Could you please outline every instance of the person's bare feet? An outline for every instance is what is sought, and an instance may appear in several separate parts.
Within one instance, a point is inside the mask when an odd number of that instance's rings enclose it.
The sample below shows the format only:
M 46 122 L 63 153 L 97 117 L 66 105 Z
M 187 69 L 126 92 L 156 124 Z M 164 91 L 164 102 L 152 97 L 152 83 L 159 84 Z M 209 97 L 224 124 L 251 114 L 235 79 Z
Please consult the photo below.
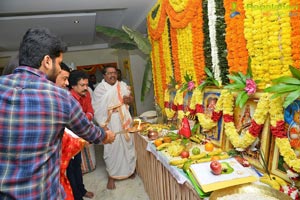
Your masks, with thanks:
M 108 177 L 107 188 L 107 189 L 112 190 L 112 189 L 116 189 L 115 182 L 115 181 L 112 177 Z
M 90 199 L 94 197 L 94 196 L 93 192 L 91 192 L 87 191 L 84 196 L 84 197 L 89 198 L 90 198 Z

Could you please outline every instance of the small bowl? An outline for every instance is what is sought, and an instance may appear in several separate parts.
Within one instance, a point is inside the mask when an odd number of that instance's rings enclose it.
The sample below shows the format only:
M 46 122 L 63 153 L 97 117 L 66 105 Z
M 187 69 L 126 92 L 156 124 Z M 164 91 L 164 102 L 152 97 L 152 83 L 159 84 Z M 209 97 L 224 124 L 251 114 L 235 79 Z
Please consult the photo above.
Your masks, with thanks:
M 158 138 L 158 132 L 153 130 L 149 130 L 148 133 L 148 137 L 150 140 L 154 140 Z

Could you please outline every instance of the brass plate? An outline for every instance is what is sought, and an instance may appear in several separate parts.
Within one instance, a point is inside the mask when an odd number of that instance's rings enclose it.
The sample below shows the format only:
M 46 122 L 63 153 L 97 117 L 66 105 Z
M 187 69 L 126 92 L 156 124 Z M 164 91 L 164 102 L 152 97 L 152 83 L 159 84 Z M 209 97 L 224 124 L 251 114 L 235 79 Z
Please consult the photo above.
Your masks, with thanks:
M 218 197 L 222 197 L 228 195 L 236 194 L 249 193 L 263 194 L 270 197 L 274 197 L 280 200 L 292 200 L 292 198 L 285 194 L 279 191 L 267 186 L 255 184 L 244 184 L 242 185 L 234 186 L 218 190 L 214 191 L 210 196 L 209 200 L 217 200 Z

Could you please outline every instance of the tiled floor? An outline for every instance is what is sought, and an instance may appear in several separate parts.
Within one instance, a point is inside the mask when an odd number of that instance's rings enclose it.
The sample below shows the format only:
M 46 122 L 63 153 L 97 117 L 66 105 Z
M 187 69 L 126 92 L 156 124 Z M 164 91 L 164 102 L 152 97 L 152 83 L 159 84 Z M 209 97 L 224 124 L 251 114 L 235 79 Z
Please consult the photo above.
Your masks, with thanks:
M 143 183 L 137 174 L 134 179 L 128 179 L 124 180 L 116 181 L 116 190 L 106 190 L 107 178 L 107 174 L 105 169 L 105 165 L 102 157 L 103 153 L 103 146 L 95 145 L 96 159 L 96 169 L 92 172 L 88 173 L 83 176 L 85 187 L 88 191 L 94 192 L 94 196 L 93 200 L 150 200 L 146 192 L 145 192 Z M 87 197 L 85 200 L 89 200 Z

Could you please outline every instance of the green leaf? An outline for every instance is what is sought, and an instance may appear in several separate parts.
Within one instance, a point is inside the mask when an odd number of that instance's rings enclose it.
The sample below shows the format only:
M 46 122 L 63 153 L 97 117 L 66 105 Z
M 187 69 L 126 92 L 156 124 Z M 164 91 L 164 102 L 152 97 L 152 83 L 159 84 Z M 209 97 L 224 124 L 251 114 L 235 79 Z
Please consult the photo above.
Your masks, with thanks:
M 246 80 L 247 78 L 243 73 L 239 72 L 238 73 L 239 77 L 240 76 L 243 83 L 246 84 Z
M 150 57 L 149 59 L 148 57 L 147 62 L 145 68 L 143 79 L 143 81 L 141 91 L 141 100 L 143 103 L 146 94 L 150 91 L 151 86 L 153 82 L 152 71 L 152 67 L 151 67 L 152 65 Z
M 275 82 L 273 83 L 283 83 L 292 84 L 296 84 L 300 85 L 300 81 L 299 79 L 287 76 L 284 76 L 280 77 L 271 81 Z
M 205 67 L 204 69 L 206 74 L 207 74 L 208 77 L 212 77 L 213 79 L 213 75 L 212 72 L 208 69 L 210 68 Z
M 300 79 L 300 71 L 296 68 L 290 65 L 289 68 L 292 74 L 295 78 Z
M 231 80 L 241 84 L 244 84 L 245 86 L 245 84 L 241 79 L 239 76 L 235 75 L 227 75 L 227 77 Z
M 277 85 L 275 85 L 264 89 L 264 93 L 265 92 L 281 93 L 292 92 L 296 90 L 298 90 L 299 86 L 297 85 L 280 84 L 279 84 Z
M 252 74 L 252 66 L 251 68 L 252 60 L 250 56 L 248 59 L 248 64 L 247 73 L 250 77 L 248 78 L 252 78 L 253 77 Z
M 281 97 L 286 95 L 286 93 L 276 93 L 274 94 L 269 98 L 274 99 L 280 96 Z
M 100 25 L 96 26 L 96 32 L 98 32 L 103 33 L 103 34 L 112 38 L 117 38 L 121 40 L 123 42 L 133 43 L 132 42 L 132 40 L 129 36 L 125 31 L 114 28 L 109 27 L 105 26 L 98 26 Z
M 219 87 L 219 82 L 217 80 L 213 79 L 212 81 L 215 86 Z
M 243 95 L 247 94 L 246 91 L 245 91 L 238 93 L 238 94 L 236 98 L 236 103 L 235 101 L 237 107 L 238 106 L 239 106 L 241 100 Z
M 245 104 L 249 98 L 249 97 L 247 93 L 248 92 L 243 91 L 242 94 L 241 99 L 239 103 L 239 107 L 242 108 Z
M 149 55 L 151 51 L 152 48 L 150 43 L 148 39 L 148 37 L 143 36 L 140 32 L 133 30 L 128 27 L 123 25 L 122 28 L 130 37 L 132 39 L 136 42 L 138 47 L 144 54 Z
M 300 94 L 300 89 L 297 90 L 293 92 L 292 92 L 286 96 L 283 106 L 285 108 L 286 108 L 297 99 L 299 98 Z
M 240 83 L 231 83 L 233 84 L 229 84 L 223 87 L 226 89 L 237 90 L 246 88 L 245 87 L 245 85 Z

